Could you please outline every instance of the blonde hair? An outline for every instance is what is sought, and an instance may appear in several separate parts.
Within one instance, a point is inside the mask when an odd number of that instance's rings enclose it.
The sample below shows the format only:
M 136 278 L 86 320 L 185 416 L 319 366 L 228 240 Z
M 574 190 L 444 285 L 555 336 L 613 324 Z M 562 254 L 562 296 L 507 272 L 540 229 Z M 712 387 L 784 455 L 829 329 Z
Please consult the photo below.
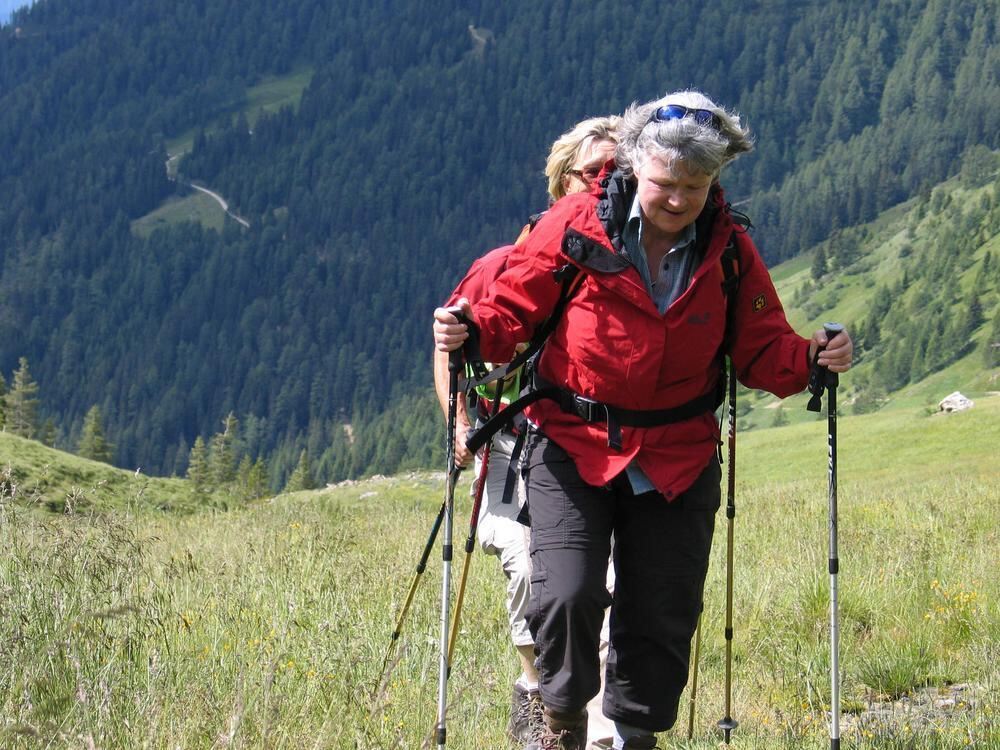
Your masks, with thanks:
M 546 162 L 545 174 L 548 179 L 548 191 L 553 200 L 557 200 L 566 195 L 563 180 L 575 163 L 580 154 L 587 146 L 595 141 L 605 140 L 617 143 L 617 129 L 622 117 L 612 115 L 585 119 L 559 137 L 553 144 Z

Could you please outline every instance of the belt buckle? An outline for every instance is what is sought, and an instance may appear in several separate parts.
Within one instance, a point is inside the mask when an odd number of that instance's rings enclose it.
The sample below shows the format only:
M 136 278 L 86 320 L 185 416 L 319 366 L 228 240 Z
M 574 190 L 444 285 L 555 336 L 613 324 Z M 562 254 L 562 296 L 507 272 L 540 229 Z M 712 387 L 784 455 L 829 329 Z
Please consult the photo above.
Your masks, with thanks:
M 574 398 L 575 413 L 587 422 L 607 421 L 607 409 L 605 404 L 575 393 Z

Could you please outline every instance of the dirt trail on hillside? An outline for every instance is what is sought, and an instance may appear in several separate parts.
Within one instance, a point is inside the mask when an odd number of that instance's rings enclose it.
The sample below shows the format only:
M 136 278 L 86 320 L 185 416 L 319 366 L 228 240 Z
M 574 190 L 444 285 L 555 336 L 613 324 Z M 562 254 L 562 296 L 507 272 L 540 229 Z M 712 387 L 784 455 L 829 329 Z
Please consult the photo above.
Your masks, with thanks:
M 225 212 L 229 216 L 246 228 L 250 228 L 250 223 L 230 210 L 228 202 L 220 195 L 209 189 L 191 182 L 186 184 L 195 189 L 212 197 L 221 207 Z

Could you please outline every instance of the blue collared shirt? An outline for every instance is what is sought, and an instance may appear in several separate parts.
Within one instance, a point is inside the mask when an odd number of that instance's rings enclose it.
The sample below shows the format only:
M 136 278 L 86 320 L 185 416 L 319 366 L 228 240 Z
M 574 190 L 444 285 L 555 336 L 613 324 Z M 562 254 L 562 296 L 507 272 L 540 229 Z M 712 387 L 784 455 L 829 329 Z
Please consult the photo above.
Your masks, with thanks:
M 630 260 L 639 272 L 654 303 L 662 316 L 673 301 L 681 295 L 687 287 L 693 274 L 696 257 L 695 249 L 696 229 L 693 222 L 687 226 L 678 241 L 664 256 L 659 266 L 657 278 L 654 282 L 642 243 L 643 222 L 638 196 L 633 201 L 629 216 L 622 234 L 622 241 Z M 656 489 L 634 459 L 626 469 L 633 492 L 637 495 Z
M 654 283 L 642 243 L 643 223 L 639 201 L 637 196 L 633 201 L 629 216 L 622 234 L 622 240 L 630 260 L 637 269 L 661 315 L 665 312 L 669 305 L 681 295 L 688 285 L 694 270 L 696 229 L 693 222 L 687 226 L 676 244 L 666 253 L 661 261 L 656 280 Z

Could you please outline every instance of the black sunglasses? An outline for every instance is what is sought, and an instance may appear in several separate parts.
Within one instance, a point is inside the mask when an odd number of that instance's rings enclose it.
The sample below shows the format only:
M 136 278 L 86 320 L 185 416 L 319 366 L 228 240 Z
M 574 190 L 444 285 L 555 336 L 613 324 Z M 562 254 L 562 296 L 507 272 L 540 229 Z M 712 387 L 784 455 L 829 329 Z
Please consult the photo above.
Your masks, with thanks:
M 650 116 L 650 122 L 657 121 L 662 122 L 690 117 L 700 125 L 711 127 L 718 131 L 722 129 L 721 118 L 710 110 L 691 108 L 675 104 L 669 104 L 656 109 Z
M 603 164 L 599 166 L 593 166 L 582 169 L 571 169 L 566 171 L 566 175 L 574 175 L 586 183 L 589 183 L 597 178 L 603 168 Z

